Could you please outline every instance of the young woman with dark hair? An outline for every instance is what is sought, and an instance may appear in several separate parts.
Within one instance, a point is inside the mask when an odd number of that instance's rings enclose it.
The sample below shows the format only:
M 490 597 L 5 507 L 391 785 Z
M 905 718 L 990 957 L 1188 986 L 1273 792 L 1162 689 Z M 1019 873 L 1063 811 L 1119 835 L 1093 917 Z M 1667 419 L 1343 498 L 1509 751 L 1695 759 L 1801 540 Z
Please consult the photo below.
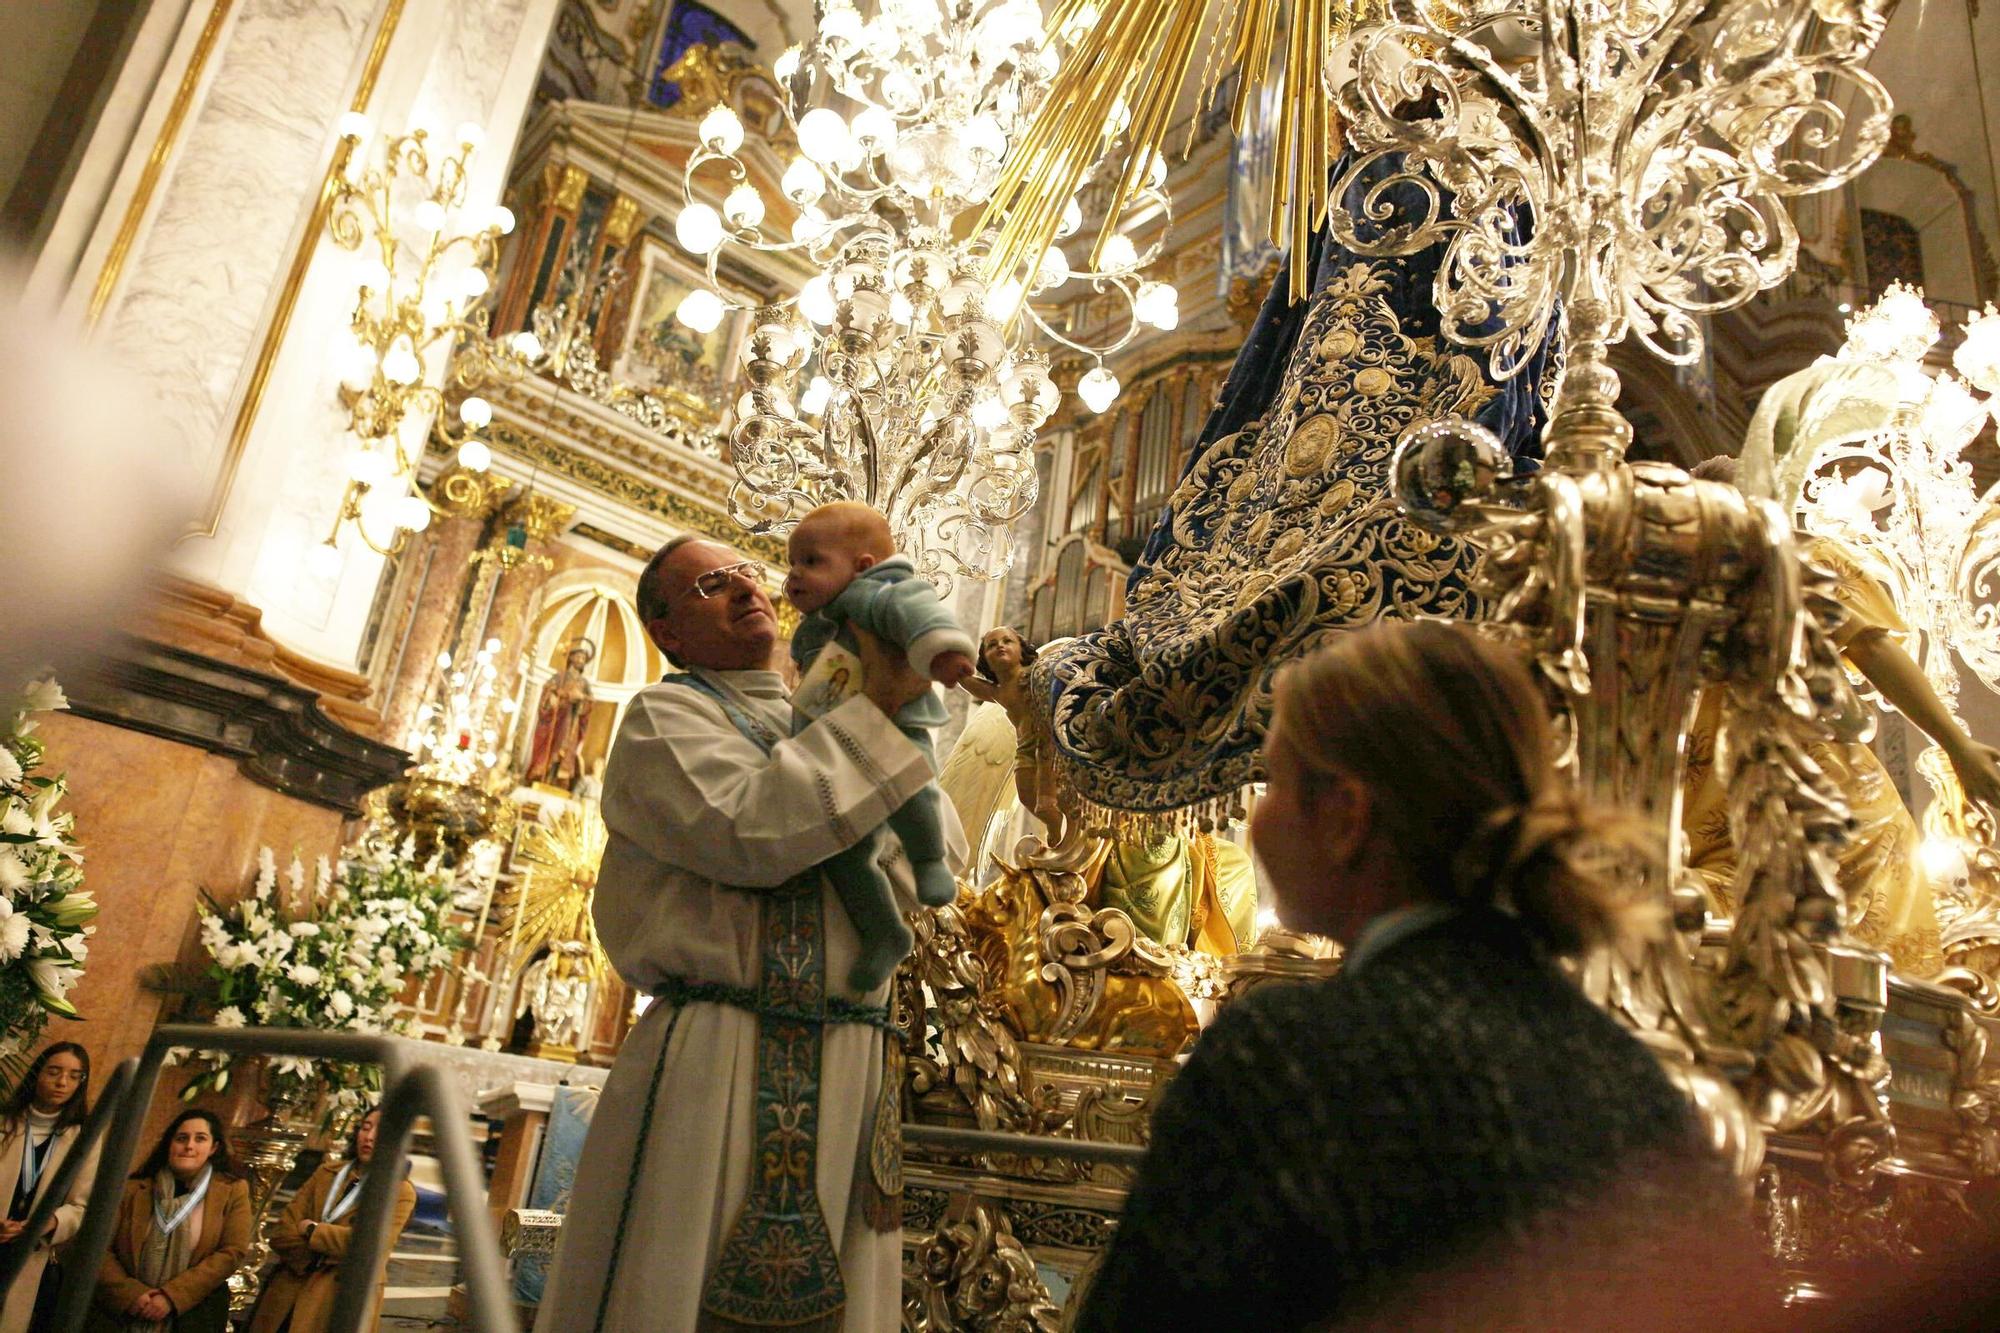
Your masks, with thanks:
M 90 1066 L 88 1051 L 75 1042 L 57 1042 L 40 1051 L 0 1111 L 0 1197 L 7 1201 L 5 1219 L 0 1221 L 0 1245 L 20 1238 L 28 1217 L 76 1141 L 88 1113 Z M 52 1250 L 67 1241 L 80 1224 L 95 1171 L 94 1150 L 73 1179 L 66 1201 L 56 1209 L 50 1224 L 0 1307 L 0 1333 L 27 1333 L 33 1321 L 39 1288 L 49 1269 Z
M 354 1215 L 375 1151 L 381 1111 L 371 1107 L 350 1131 L 348 1161 L 323 1163 L 288 1205 L 271 1242 L 281 1266 L 270 1276 L 250 1322 L 249 1333 L 322 1333 L 328 1327 L 343 1262 L 352 1239 Z M 383 1264 L 416 1206 L 415 1187 L 406 1179 L 398 1181 Z M 373 1276 L 377 1296 L 369 1325 L 379 1313 L 383 1272 Z
M 126 1184 L 111 1248 L 100 1268 L 90 1333 L 226 1333 L 230 1295 L 226 1284 L 250 1246 L 252 1221 L 248 1183 L 235 1175 L 223 1124 L 213 1112 L 191 1108 L 178 1114 Z

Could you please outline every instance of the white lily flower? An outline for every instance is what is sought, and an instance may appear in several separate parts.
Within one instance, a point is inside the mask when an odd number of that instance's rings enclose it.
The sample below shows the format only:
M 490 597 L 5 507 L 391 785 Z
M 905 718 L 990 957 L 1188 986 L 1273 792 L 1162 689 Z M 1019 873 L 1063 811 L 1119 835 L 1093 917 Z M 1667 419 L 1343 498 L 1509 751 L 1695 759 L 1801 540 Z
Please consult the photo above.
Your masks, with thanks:
M 220 1027 L 234 1028 L 246 1026 L 245 1016 L 237 1006 L 231 1005 L 219 1009 L 214 1017 L 214 1024 Z
M 11 962 L 20 957 L 28 945 L 31 923 L 24 913 L 15 912 L 11 903 L 4 896 L 0 896 L 0 963 Z
M 65 710 L 69 705 L 63 691 L 53 677 L 47 677 L 30 683 L 23 692 L 22 704 L 25 712 L 35 712 Z

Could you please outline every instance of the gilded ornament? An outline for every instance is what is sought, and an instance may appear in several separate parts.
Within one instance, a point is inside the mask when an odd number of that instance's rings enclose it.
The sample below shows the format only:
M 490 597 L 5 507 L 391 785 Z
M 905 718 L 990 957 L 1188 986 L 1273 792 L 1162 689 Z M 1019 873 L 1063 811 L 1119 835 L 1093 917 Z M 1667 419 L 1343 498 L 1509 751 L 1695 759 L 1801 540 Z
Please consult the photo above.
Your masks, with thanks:
M 1290 565 L 1305 547 L 1308 533 L 1303 529 L 1295 527 L 1281 534 L 1272 544 L 1268 557 L 1269 561 L 1275 568 L 1283 569 Z
M 1318 512 L 1322 518 L 1331 518 L 1337 515 L 1352 502 L 1356 489 L 1353 482 L 1344 478 L 1335 482 L 1322 496 L 1318 506 Z
M 1379 367 L 1370 367 L 1360 371 L 1355 377 L 1353 384 L 1355 392 L 1365 397 L 1379 397 L 1390 392 L 1394 385 L 1394 379 L 1388 371 Z
M 1317 355 L 1324 363 L 1337 364 L 1346 361 L 1361 345 L 1361 337 L 1358 331 L 1350 325 L 1342 324 L 1336 326 L 1319 341 L 1315 349 Z
M 1292 478 L 1303 478 L 1322 472 L 1339 434 L 1339 422 L 1332 414 L 1320 414 L 1310 418 L 1296 428 L 1285 452 L 1285 473 Z

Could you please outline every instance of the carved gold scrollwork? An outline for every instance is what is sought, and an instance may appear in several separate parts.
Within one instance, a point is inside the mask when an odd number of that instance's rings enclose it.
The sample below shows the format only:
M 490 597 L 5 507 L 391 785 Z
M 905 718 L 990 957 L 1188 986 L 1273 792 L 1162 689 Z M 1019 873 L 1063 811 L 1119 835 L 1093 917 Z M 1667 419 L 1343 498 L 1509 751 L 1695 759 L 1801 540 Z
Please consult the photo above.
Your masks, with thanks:
M 902 1326 L 904 1333 L 1058 1333 L 1058 1312 L 1030 1257 L 998 1204 L 963 1194 L 954 1198 L 938 1230 L 918 1245 L 906 1266 Z

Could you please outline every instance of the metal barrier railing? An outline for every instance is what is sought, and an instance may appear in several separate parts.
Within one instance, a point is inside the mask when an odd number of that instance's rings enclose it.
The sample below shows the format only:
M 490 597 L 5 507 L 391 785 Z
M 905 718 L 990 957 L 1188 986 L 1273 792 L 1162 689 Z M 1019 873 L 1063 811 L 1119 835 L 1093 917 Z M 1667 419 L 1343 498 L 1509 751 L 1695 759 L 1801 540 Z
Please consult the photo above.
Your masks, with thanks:
M 352 1240 L 342 1263 L 329 1324 L 330 1333 L 360 1333 L 386 1253 L 388 1224 L 418 1115 L 430 1116 L 474 1323 L 484 1333 L 518 1333 L 480 1173 L 457 1092 L 438 1068 L 409 1060 L 412 1044 L 390 1037 L 296 1029 L 220 1028 L 204 1025 L 166 1025 L 156 1029 L 141 1056 L 119 1064 L 84 1129 L 31 1217 L 21 1240 L 0 1253 L 0 1294 L 11 1283 L 94 1143 L 104 1142 L 83 1223 L 67 1248 L 54 1333 L 81 1333 L 102 1261 L 109 1248 L 123 1186 L 168 1050 L 182 1048 L 381 1065 L 385 1088 L 375 1154 L 354 1219 Z
M 1022 1157 L 1058 1159 L 1136 1167 L 1147 1151 L 1141 1145 L 934 1125 L 905 1124 L 901 1132 L 904 1144 L 952 1151 L 1001 1153 Z
M 122 1061 L 112 1072 L 95 1107 L 26 1223 L 22 1238 L 0 1249 L 0 1297 L 15 1280 L 94 1146 L 103 1145 L 83 1222 L 67 1248 L 55 1333 L 81 1333 L 104 1254 L 109 1248 L 123 1187 L 167 1052 L 179 1048 L 381 1065 L 385 1089 L 374 1160 L 355 1215 L 353 1238 L 341 1265 L 329 1327 L 332 1333 L 361 1333 L 384 1254 L 394 1195 L 419 1114 L 430 1115 L 475 1328 L 485 1333 L 518 1333 L 482 1179 L 456 1092 L 439 1068 L 409 1061 L 412 1044 L 388 1037 L 297 1029 L 224 1028 L 183 1024 L 158 1027 L 140 1056 Z M 901 1135 L 908 1146 L 1136 1166 L 1146 1151 L 1142 1146 L 943 1126 L 905 1124 Z

